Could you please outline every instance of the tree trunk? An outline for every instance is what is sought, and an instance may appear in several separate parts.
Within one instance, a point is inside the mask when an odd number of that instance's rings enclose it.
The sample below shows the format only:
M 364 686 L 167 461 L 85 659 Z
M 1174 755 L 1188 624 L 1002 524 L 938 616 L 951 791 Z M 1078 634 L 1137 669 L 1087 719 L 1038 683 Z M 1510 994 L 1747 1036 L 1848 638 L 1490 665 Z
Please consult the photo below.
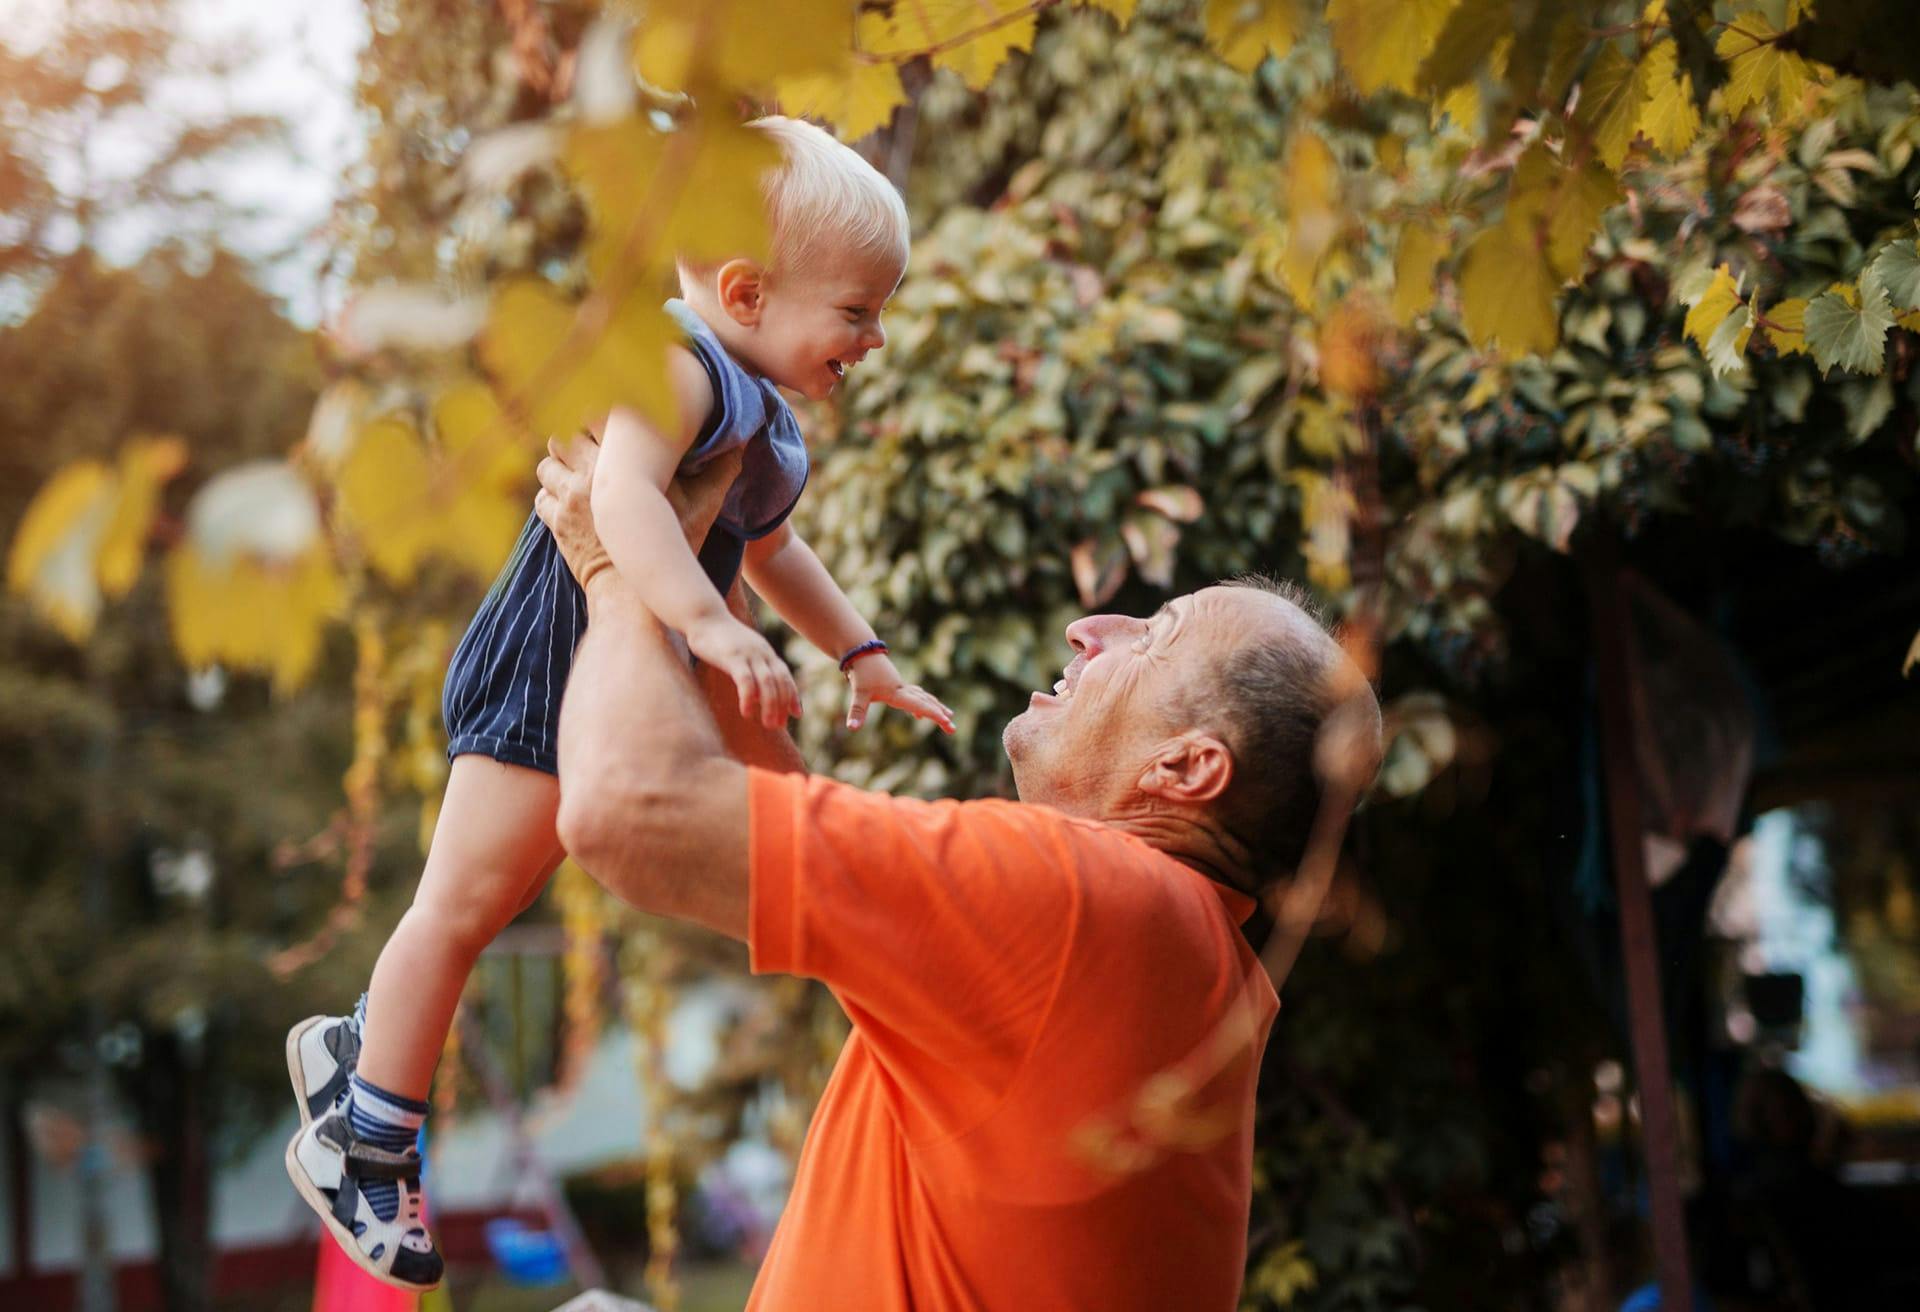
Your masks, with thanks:
M 135 1097 L 150 1158 L 149 1176 L 159 1232 L 159 1272 L 164 1308 L 169 1312 L 206 1312 L 212 1305 L 214 1255 L 211 1233 L 211 1168 L 206 1107 L 206 1060 L 201 1044 L 170 1034 L 148 1034 Z

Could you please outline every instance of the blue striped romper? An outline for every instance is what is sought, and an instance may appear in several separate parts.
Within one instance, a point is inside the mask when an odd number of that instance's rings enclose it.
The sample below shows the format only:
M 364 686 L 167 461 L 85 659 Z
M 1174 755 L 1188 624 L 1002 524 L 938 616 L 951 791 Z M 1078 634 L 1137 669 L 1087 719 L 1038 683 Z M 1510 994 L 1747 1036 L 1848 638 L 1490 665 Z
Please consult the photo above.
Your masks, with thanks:
M 443 689 L 442 709 L 450 758 L 470 752 L 557 775 L 557 730 L 560 701 L 586 621 L 585 599 L 544 523 L 532 515 L 454 654 Z M 803 489 L 809 471 L 808 456 L 795 417 L 772 383 L 744 369 L 688 305 L 673 299 L 666 306 L 711 379 L 713 408 L 679 469 L 693 472 L 721 453 L 745 446 L 741 469 L 697 558 L 723 597 L 741 569 L 745 543 L 771 533 L 785 521 Z

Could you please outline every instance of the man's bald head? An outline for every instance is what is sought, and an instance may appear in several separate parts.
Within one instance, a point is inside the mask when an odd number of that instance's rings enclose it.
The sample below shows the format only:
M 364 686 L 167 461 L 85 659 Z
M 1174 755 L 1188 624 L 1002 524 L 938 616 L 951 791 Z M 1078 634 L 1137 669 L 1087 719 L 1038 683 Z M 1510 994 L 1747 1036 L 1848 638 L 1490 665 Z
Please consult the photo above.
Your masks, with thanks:
M 1091 616 L 1068 627 L 1067 638 L 1076 655 L 1052 694 L 1035 693 L 1028 710 L 1011 723 L 1004 737 L 1021 797 L 1092 818 L 1135 824 L 1150 836 L 1169 816 L 1192 822 L 1229 841 L 1247 867 L 1236 881 L 1261 886 L 1297 865 L 1319 800 L 1313 750 L 1323 720 L 1342 699 L 1363 694 L 1370 730 L 1362 746 L 1378 760 L 1378 712 L 1366 683 L 1297 589 L 1252 576 L 1175 598 L 1150 617 Z

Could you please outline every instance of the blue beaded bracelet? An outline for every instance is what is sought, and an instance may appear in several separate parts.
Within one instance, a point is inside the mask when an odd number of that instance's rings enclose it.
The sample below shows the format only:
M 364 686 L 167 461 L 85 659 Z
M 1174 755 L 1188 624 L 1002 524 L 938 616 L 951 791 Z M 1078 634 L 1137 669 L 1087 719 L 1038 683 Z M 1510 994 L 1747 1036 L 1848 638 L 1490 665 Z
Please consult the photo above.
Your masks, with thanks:
M 876 638 L 862 643 L 849 650 L 840 658 L 839 667 L 842 673 L 846 673 L 853 662 L 866 655 L 876 653 L 886 653 L 889 649 L 885 642 Z

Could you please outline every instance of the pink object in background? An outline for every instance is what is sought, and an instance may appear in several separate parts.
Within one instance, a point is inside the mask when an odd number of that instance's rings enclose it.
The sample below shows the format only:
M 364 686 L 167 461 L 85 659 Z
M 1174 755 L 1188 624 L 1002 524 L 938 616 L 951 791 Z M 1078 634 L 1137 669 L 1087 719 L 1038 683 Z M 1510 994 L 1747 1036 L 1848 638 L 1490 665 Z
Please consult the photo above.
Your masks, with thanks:
M 416 1295 L 382 1283 L 363 1271 L 339 1248 L 330 1235 L 323 1232 L 320 1238 L 320 1249 L 314 1289 L 312 1312 L 417 1312 L 420 1298 Z

